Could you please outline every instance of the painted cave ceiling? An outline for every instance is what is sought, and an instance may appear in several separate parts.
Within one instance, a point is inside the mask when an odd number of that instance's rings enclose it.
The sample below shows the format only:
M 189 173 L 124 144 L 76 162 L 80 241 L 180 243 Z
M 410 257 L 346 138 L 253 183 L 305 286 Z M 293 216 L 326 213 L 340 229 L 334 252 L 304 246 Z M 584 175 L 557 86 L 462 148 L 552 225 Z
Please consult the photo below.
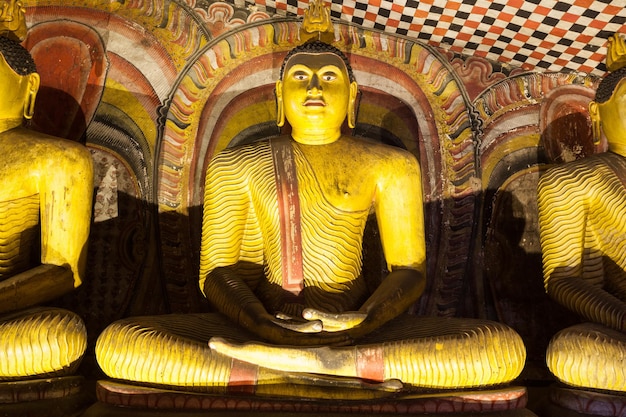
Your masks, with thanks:
M 606 41 L 611 34 L 617 32 L 626 33 L 626 0 L 570 0 L 566 1 L 544 0 L 429 0 L 425 1 L 409 0 L 358 0 L 331 0 L 331 16 L 336 19 L 364 27 L 400 35 L 461 54 L 479 56 L 508 65 L 534 71 L 556 71 L 567 69 L 602 76 L 606 71 L 604 63 Z M 253 2 L 246 0 L 229 0 L 237 9 L 283 16 L 302 15 L 309 1 L 295 0 L 258 0 Z M 199 7 L 202 0 L 191 1 Z

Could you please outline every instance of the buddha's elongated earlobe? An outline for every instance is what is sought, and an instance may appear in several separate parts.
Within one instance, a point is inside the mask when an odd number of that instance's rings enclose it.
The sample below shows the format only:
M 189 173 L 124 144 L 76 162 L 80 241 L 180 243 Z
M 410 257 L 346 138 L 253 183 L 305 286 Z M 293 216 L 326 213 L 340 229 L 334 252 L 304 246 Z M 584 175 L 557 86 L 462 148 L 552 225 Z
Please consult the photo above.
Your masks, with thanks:
M 592 128 L 592 132 L 593 140 L 596 144 L 600 142 L 602 137 L 601 126 L 601 120 L 599 114 L 598 104 L 594 101 L 589 102 L 589 112 L 591 120 Z
M 281 127 L 285 124 L 285 119 L 283 103 L 282 96 L 282 83 L 280 80 L 276 82 L 275 92 L 276 96 L 277 121 L 277 127 Z
M 28 120 L 33 118 L 34 113 L 35 99 L 35 95 L 31 93 L 29 93 L 27 97 L 27 99 L 24 106 L 23 117 Z
M 27 120 L 32 119 L 34 114 L 36 97 L 39 87 L 40 83 L 40 79 L 39 74 L 35 73 L 29 74 L 29 76 L 24 107 L 23 116 Z
M 348 104 L 348 109 L 347 113 L 348 125 L 351 129 L 355 128 L 356 124 L 357 108 L 358 86 L 356 82 L 352 82 L 350 85 L 350 92 Z

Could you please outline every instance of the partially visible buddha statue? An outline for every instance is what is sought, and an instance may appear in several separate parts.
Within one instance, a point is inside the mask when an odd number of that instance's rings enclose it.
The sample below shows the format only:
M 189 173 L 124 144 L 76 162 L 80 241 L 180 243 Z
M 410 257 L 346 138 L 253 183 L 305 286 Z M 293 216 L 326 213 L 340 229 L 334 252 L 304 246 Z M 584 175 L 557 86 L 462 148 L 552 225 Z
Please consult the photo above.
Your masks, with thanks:
M 86 349 L 86 329 L 80 318 L 73 313 L 62 309 L 39 306 L 70 291 L 81 284 L 85 270 L 86 244 L 90 226 L 93 182 L 92 161 L 90 154 L 82 145 L 62 139 L 35 132 L 23 127 L 23 120 L 32 117 L 35 99 L 39 85 L 39 78 L 32 57 L 16 40 L 0 37 L 0 203 L 0 353 L 0 381 L 8 381 L 66 375 L 75 370 Z M 8 8 L 4 7 L 0 11 L 6 13 Z
M 623 360 L 626 355 L 626 66 L 626 49 L 624 41 L 618 34 L 609 39 L 607 65 L 613 71 L 602 80 L 597 90 L 595 99 L 589 106 L 594 134 L 599 140 L 602 130 L 608 142 L 609 151 L 552 168 L 541 178 L 538 188 L 540 233 L 543 257 L 544 282 L 547 293 L 556 301 L 580 315 L 587 323 L 576 325 L 560 332 L 552 339 L 547 352 L 547 364 L 552 373 L 560 380 L 569 385 L 605 390 L 626 391 L 626 369 Z
M 289 121 L 292 135 L 273 138 L 222 151 L 213 158 L 206 173 L 200 267 L 200 288 L 219 313 L 129 318 L 110 325 L 99 338 L 96 348 L 97 362 L 109 377 L 146 384 L 215 392 L 246 386 L 256 393 L 302 397 L 353 398 L 414 387 L 442 389 L 492 386 L 516 379 L 525 364 L 525 349 L 520 337 L 504 324 L 472 319 L 450 319 L 410 316 L 406 312 L 424 292 L 426 258 L 420 166 L 408 151 L 345 135 L 340 130 L 345 119 L 354 128 L 358 87 L 346 57 L 340 50 L 315 40 L 296 48 L 285 58 L 276 87 L 278 126 Z M 361 273 L 363 234 L 368 215 L 375 214 L 389 273 L 377 288 L 370 290 Z M 340 388 L 368 388 L 347 393 Z M 319 393 L 324 385 L 333 389 Z

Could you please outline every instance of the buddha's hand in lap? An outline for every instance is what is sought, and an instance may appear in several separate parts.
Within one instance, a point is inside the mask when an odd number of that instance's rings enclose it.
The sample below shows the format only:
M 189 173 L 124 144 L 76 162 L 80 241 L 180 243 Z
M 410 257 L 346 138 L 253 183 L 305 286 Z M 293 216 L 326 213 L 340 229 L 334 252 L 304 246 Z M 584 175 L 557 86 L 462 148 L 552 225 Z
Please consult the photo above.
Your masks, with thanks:
M 352 329 L 361 324 L 367 317 L 368 314 L 356 311 L 352 311 L 339 313 L 328 313 L 312 308 L 308 308 L 303 311 L 303 318 L 309 321 L 321 322 L 323 330 L 327 332 L 338 332 Z
M 345 346 L 353 343 L 353 339 L 351 335 L 346 332 L 331 332 L 323 330 L 323 323 L 319 320 L 305 320 L 301 318 L 290 317 L 280 313 L 273 316 L 269 315 L 264 318 L 259 318 L 257 324 L 250 329 L 260 337 L 259 340 L 264 340 L 276 345 L 303 346 Z
M 296 318 L 280 312 L 275 315 L 275 320 L 272 320 L 275 324 L 284 328 L 290 330 L 297 332 L 306 333 L 318 333 L 324 330 L 322 321 L 314 319 L 310 320 L 305 320 L 301 318 Z
M 329 332 L 337 332 L 351 329 L 361 324 L 367 316 L 366 313 L 355 311 L 339 313 L 330 313 L 311 308 L 307 308 L 303 312 L 302 318 L 297 318 L 281 313 L 277 313 L 275 323 L 280 326 L 290 330 L 305 333 L 317 333 L 322 331 Z

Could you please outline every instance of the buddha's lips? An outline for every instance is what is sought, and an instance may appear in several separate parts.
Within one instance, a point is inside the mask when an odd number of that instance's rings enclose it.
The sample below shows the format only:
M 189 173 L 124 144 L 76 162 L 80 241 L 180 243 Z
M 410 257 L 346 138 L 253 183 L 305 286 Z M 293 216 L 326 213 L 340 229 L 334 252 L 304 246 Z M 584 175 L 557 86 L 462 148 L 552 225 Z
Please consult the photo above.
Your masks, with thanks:
M 317 99 L 309 99 L 304 102 L 304 106 L 318 106 L 323 107 L 325 106 L 325 102 L 323 100 Z

